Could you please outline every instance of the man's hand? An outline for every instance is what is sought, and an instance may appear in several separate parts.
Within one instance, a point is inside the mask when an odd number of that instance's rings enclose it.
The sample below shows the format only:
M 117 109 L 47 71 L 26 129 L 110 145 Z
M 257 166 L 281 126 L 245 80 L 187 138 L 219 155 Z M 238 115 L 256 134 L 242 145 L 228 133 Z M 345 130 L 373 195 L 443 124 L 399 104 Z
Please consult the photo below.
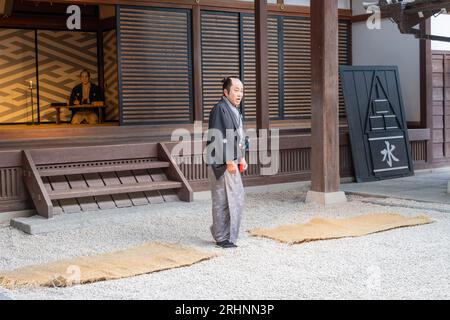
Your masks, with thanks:
M 242 166 L 243 170 L 242 172 L 247 170 L 248 169 L 248 165 L 245 158 L 242 158 L 240 161 L 240 166 Z
M 227 162 L 227 171 L 231 174 L 235 175 L 237 171 L 237 167 L 235 163 L 233 162 L 235 161 L 231 161 Z
M 79 100 L 75 100 L 74 103 L 74 105 L 79 105 L 80 104 Z

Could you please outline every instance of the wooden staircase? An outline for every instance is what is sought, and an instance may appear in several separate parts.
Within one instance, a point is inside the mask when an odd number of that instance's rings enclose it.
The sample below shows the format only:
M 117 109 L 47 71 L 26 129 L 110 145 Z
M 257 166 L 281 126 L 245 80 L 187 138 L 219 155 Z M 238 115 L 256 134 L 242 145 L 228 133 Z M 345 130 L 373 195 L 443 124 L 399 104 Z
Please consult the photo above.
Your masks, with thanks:
M 87 211 L 156 203 L 177 199 L 188 202 L 193 201 L 193 193 L 191 187 L 174 161 L 165 145 L 160 143 L 148 143 L 144 144 L 136 144 L 47 149 L 35 149 L 23 151 L 24 182 L 39 215 L 50 219 L 56 214 L 63 212 Z

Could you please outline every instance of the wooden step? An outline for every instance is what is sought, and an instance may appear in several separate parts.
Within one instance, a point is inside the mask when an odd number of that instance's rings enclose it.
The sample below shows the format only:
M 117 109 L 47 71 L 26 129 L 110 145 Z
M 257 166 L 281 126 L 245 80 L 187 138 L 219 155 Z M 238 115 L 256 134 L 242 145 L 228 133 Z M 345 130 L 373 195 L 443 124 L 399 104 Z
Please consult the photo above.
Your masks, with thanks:
M 166 168 L 170 167 L 170 163 L 163 161 L 152 161 L 146 162 L 125 164 L 98 166 L 84 166 L 74 167 L 58 168 L 42 169 L 38 169 L 39 175 L 42 177 L 54 176 L 67 175 L 84 174 L 93 173 L 121 171 L 137 170 L 148 169 L 155 169 Z
M 127 193 L 149 191 L 159 190 L 178 189 L 182 187 L 182 183 L 174 181 L 163 181 L 159 182 L 143 183 L 129 184 L 125 184 L 101 187 L 94 187 L 79 189 L 75 189 L 61 190 L 49 192 L 49 196 L 51 200 L 55 200 L 93 196 L 107 195 Z

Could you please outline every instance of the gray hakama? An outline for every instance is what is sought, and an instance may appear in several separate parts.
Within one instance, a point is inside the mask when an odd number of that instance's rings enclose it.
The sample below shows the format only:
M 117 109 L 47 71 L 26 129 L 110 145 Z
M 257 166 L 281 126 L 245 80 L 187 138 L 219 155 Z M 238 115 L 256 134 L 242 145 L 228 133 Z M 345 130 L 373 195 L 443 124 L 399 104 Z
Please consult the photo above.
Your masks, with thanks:
M 236 174 L 232 174 L 227 171 L 217 180 L 211 167 L 208 165 L 208 176 L 211 188 L 212 198 L 212 211 L 213 223 L 210 229 L 213 237 L 217 243 L 227 240 L 233 243 L 236 243 L 238 236 L 244 206 L 245 196 L 240 172 L 237 170 Z

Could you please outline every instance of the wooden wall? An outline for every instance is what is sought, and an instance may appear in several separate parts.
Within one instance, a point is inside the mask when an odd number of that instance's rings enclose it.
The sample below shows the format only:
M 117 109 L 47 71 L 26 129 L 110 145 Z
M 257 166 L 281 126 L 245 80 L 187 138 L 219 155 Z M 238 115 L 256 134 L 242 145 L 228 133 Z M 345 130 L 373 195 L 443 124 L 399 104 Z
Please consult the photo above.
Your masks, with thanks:
M 243 60 L 244 68 L 242 78 L 245 83 L 245 94 L 242 111 L 245 120 L 256 119 L 256 76 L 255 53 L 255 28 L 254 15 L 248 14 L 242 16 L 243 52 Z M 279 119 L 281 95 L 283 92 L 279 92 L 280 82 L 280 63 L 279 63 L 281 51 L 279 48 L 280 37 L 278 32 L 279 28 L 280 19 L 274 16 L 269 16 L 268 21 L 268 57 L 269 61 L 268 70 L 269 90 L 269 115 L 271 119 Z
M 249 165 L 249 169 L 244 175 L 244 183 L 246 186 L 255 185 L 263 185 L 301 181 L 306 181 L 310 180 L 311 170 L 311 140 L 309 135 L 296 136 L 284 136 L 280 138 L 279 157 L 276 161 L 278 168 L 274 175 L 262 176 L 260 165 Z M 205 190 L 209 190 L 209 186 L 207 182 L 207 165 L 204 163 L 202 154 L 194 154 L 190 155 L 173 155 L 176 161 L 179 165 L 186 178 L 191 184 L 196 191 Z M 347 134 L 341 134 L 340 157 L 340 169 L 342 177 L 349 177 L 353 176 L 353 170 L 351 153 Z M 248 154 L 247 161 L 251 157 L 258 158 L 257 154 Z M 169 144 L 170 149 L 175 144 Z
M 311 172 L 310 156 L 311 152 L 311 139 L 309 134 L 291 134 L 287 132 L 280 137 L 280 149 L 279 170 L 277 174 L 272 176 L 261 176 L 259 166 L 251 165 L 244 179 L 246 185 L 263 185 L 299 181 L 309 181 Z M 22 166 L 22 153 L 21 148 L 14 148 L 20 150 L 0 151 L 0 214 L 4 212 L 34 208 L 23 185 Z M 186 178 L 191 184 L 195 191 L 208 190 L 206 166 L 203 161 L 202 155 L 193 153 L 193 155 L 180 155 L 174 156 Z M 126 133 L 119 134 L 115 137 L 101 137 L 96 140 L 90 139 L 90 145 L 104 145 L 107 140 L 107 144 L 122 144 L 131 141 L 135 143 L 140 141 L 144 142 L 150 140 L 144 128 L 130 127 Z M 427 138 L 420 130 L 409 130 L 412 153 L 415 169 L 423 168 L 427 158 L 426 146 Z M 349 145 L 348 134 L 340 133 L 340 168 L 342 177 L 349 177 L 353 176 L 351 151 Z M 43 142 L 38 139 L 34 142 L 36 148 L 54 146 L 43 137 Z M 55 142 L 54 147 L 68 146 L 68 142 L 59 144 Z M 158 141 L 169 141 L 170 138 L 158 138 Z M 168 143 L 168 148 L 172 149 L 175 143 Z M 34 148 L 30 143 L 26 148 Z M 70 137 L 66 137 L 65 140 L 70 141 Z M 83 140 L 80 136 L 79 140 Z
M 231 76 L 240 76 L 240 50 L 239 13 L 201 11 L 201 18 L 202 61 L 203 113 L 203 118 L 207 120 L 211 109 L 218 101 L 222 95 L 222 86 L 221 81 L 224 77 Z
M 450 52 L 433 52 L 432 59 L 433 85 L 433 92 L 432 96 L 433 102 L 432 106 L 433 110 L 432 113 L 433 123 L 432 132 L 433 162 L 450 161 Z
M 222 94 L 221 79 L 226 76 L 235 75 L 243 79 L 245 92 L 242 109 L 245 120 L 256 120 L 256 91 L 254 23 L 254 15 L 250 14 L 210 11 L 202 11 L 201 17 L 202 37 L 203 118 L 207 122 L 210 110 Z M 268 44 L 269 64 L 268 68 L 269 86 L 269 109 L 271 119 L 311 118 L 311 97 L 310 40 L 311 34 L 309 17 L 283 16 L 270 15 L 268 22 Z M 339 64 L 350 64 L 350 26 L 348 22 L 342 20 L 339 25 Z M 345 105 L 341 91 L 339 112 L 341 117 L 345 117 Z
M 192 67 L 193 53 L 201 56 L 201 66 L 202 108 L 201 113 L 204 122 L 208 121 L 210 111 L 222 95 L 222 78 L 229 76 L 240 77 L 244 83 L 245 91 L 242 109 L 245 120 L 254 121 L 256 117 L 256 79 L 255 58 L 254 15 L 248 12 L 211 10 L 200 10 L 200 49 L 192 52 L 190 10 L 184 9 L 119 6 L 118 28 L 119 40 L 119 66 L 122 114 L 122 124 L 152 124 L 186 122 L 192 121 L 193 106 Z M 271 14 L 268 22 L 269 68 L 269 106 L 271 119 L 277 120 L 306 118 L 311 118 L 310 21 L 308 16 L 275 15 Z M 339 60 L 341 64 L 350 64 L 350 23 L 344 20 L 339 22 Z M 345 105 L 341 94 L 339 115 L 345 118 Z
M 119 86 L 121 102 L 121 125 L 192 122 L 192 75 L 190 11 L 182 9 L 164 9 L 122 6 L 118 9 L 119 21 L 119 81 Z

